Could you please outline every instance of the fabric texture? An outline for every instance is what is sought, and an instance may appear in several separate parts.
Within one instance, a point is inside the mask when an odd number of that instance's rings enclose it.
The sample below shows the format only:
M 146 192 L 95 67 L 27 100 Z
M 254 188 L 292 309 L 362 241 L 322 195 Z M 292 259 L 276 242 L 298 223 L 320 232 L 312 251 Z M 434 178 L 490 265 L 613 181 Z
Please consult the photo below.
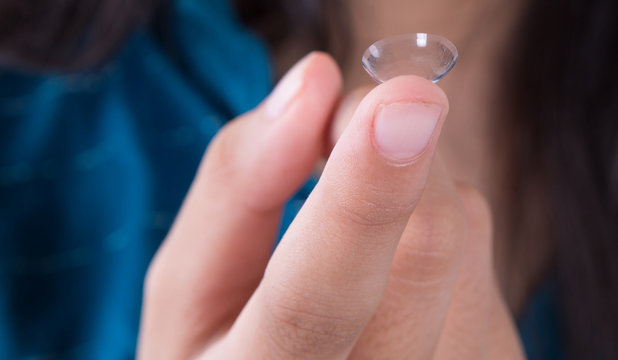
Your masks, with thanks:
M 227 120 L 254 107 L 272 88 L 266 48 L 237 22 L 227 0 L 181 0 L 174 3 L 170 17 L 170 35 L 175 47 L 167 49 L 147 28 L 137 31 L 113 60 L 101 69 L 84 74 L 57 74 L 35 75 L 0 69 L 0 359 L 133 359 L 138 328 L 143 276 L 150 260 L 166 233 L 187 191 L 208 142 Z

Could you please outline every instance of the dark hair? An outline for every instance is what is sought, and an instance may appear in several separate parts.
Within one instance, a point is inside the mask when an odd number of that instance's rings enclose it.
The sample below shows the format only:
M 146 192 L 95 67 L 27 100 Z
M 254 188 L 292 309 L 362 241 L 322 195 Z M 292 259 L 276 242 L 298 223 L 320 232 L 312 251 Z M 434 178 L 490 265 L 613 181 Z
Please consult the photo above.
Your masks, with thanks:
M 558 279 L 560 310 L 565 325 L 564 342 L 569 359 L 618 359 L 618 65 L 618 2 L 611 0 L 536 0 L 528 2 L 505 58 L 503 96 L 506 100 L 501 115 L 505 120 L 496 127 L 498 140 L 496 144 L 504 149 L 506 186 L 510 191 L 509 205 L 511 209 L 506 226 L 510 233 L 507 251 L 525 255 L 532 242 L 540 239 L 530 232 L 539 231 L 554 250 L 552 274 Z M 324 49 L 345 58 L 349 35 L 345 28 L 345 6 L 342 0 L 303 1 L 283 0 L 256 1 L 252 0 L 235 0 L 242 19 L 259 32 L 275 47 L 291 42 L 306 45 L 302 50 Z M 530 206 L 540 207 L 530 212 Z
M 538 198 L 544 206 L 540 213 L 549 224 L 549 240 L 555 250 L 554 259 L 557 274 L 563 317 L 566 322 L 565 340 L 569 356 L 574 359 L 618 359 L 618 23 L 618 3 L 614 0 L 559 1 L 536 0 L 529 1 L 514 41 L 505 74 L 507 109 L 511 112 L 505 123 L 501 123 L 503 138 L 508 149 L 511 180 L 511 202 L 514 214 L 511 232 L 516 236 L 524 233 L 518 230 L 539 219 L 526 219 L 527 199 Z M 516 251 L 525 253 L 529 239 L 519 237 L 511 246 Z
M 41 70 L 54 69 L 82 69 L 94 67 L 106 60 L 122 42 L 135 26 L 146 21 L 158 2 L 157 0 L 104 0 L 54 1 L 18 0 L 0 2 L 0 66 L 26 68 Z
M 337 0 L 288 0 L 233 0 L 241 21 L 257 32 L 267 41 L 275 55 L 279 70 L 286 70 L 301 57 L 309 51 L 316 50 L 328 51 L 341 63 L 346 60 L 350 41 L 350 30 L 345 18 L 347 7 L 345 1 Z
M 566 347 L 571 358 L 618 359 L 618 41 L 618 3 L 614 0 L 529 0 L 511 48 L 504 78 L 508 112 L 500 127 L 507 156 L 509 185 L 511 193 L 511 233 L 515 250 L 526 250 L 526 240 L 521 229 L 540 219 L 530 219 L 529 199 L 537 199 L 542 206 L 538 212 L 548 224 L 549 238 L 555 249 L 555 265 L 566 329 Z M 133 28 L 148 19 L 159 0 L 69 0 L 60 2 L 24 0 L 0 2 L 0 65 L 16 65 L 43 68 L 87 68 L 101 63 L 119 46 Z M 333 51 L 340 57 L 345 57 L 349 34 L 344 25 L 345 8 L 341 0 L 235 0 L 240 19 L 260 33 L 276 49 L 289 48 L 289 44 L 303 44 L 289 58 L 307 50 L 320 49 Z

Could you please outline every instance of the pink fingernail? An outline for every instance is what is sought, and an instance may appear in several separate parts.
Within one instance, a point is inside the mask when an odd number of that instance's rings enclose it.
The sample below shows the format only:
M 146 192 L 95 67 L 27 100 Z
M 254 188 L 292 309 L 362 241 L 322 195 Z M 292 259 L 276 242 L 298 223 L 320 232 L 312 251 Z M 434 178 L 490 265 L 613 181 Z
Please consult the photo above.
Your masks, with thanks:
M 374 121 L 374 131 L 375 143 L 384 156 L 388 158 L 399 162 L 413 159 L 421 154 L 429 143 L 440 117 L 442 110 L 440 106 L 432 104 L 414 103 L 394 103 L 386 105 L 380 105 Z
M 302 88 L 305 70 L 312 55 L 308 55 L 293 66 L 279 82 L 273 91 L 269 96 L 266 102 L 266 110 L 270 117 L 275 118 L 281 116 L 285 110 L 300 90 Z

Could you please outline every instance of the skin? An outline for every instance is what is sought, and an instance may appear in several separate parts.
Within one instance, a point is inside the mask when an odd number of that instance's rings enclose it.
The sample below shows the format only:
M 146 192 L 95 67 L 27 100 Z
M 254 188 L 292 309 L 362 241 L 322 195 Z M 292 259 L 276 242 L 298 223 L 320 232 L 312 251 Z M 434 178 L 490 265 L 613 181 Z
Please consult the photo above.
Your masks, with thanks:
M 449 0 L 418 1 L 414 0 L 387 0 L 378 2 L 369 0 L 347 0 L 349 8 L 354 10 L 349 13 L 352 36 L 348 62 L 343 64 L 345 89 L 353 93 L 366 93 L 375 85 L 359 65 L 359 60 L 368 45 L 381 38 L 396 34 L 422 31 L 441 35 L 451 40 L 459 50 L 459 59 L 455 67 L 439 84 L 447 95 L 451 106 L 449 118 L 442 132 L 439 148 L 443 161 L 454 179 L 474 186 L 487 198 L 492 210 L 494 222 L 494 264 L 501 288 L 512 311 L 517 314 L 526 302 L 530 293 L 543 278 L 552 253 L 544 225 L 537 220 L 543 217 L 532 215 L 526 221 L 528 230 L 520 239 L 513 238 L 507 225 L 514 215 L 508 211 L 511 207 L 505 195 L 508 190 L 504 188 L 505 161 L 501 156 L 505 151 L 501 142 L 496 140 L 504 115 L 510 110 L 500 108 L 504 85 L 501 76 L 504 71 L 504 62 L 509 59 L 513 33 L 518 25 L 526 1 L 488 0 L 463 1 Z M 530 198 L 527 214 L 543 207 Z M 525 251 L 515 254 L 510 244 L 521 244 Z
M 354 102 L 341 102 L 342 77 L 336 63 L 326 54 L 311 53 L 283 79 L 283 84 L 300 83 L 292 93 L 275 90 L 262 105 L 228 124 L 210 144 L 177 220 L 148 271 L 138 352 L 140 359 L 258 359 L 411 359 L 474 359 L 485 358 L 518 359 L 524 358 L 512 320 L 496 284 L 492 263 L 492 223 L 489 207 L 482 195 L 471 187 L 455 182 L 436 146 L 450 107 L 445 93 L 434 84 L 414 76 L 399 77 L 376 87 L 355 106 Z M 392 103 L 421 103 L 442 109 L 435 129 L 421 153 L 409 158 L 394 157 L 375 136 L 380 110 Z M 321 179 L 274 252 L 270 255 L 283 205 L 310 173 L 321 155 L 329 155 Z

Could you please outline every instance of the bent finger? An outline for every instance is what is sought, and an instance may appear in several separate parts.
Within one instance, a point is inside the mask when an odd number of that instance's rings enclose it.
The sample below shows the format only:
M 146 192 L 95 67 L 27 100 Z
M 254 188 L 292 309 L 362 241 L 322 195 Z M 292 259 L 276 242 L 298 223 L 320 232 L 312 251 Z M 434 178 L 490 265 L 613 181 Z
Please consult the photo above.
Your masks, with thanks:
M 380 302 L 397 244 L 408 220 L 422 193 L 432 160 L 436 142 L 448 108 L 446 96 L 437 86 L 421 78 L 407 76 L 394 79 L 375 88 L 362 102 L 334 149 L 318 184 L 286 234 L 270 262 L 263 281 L 225 340 L 209 354 L 214 357 L 223 357 L 241 344 L 247 355 L 270 358 L 339 358 L 347 356 Z
M 261 279 L 278 228 L 281 209 L 285 202 L 303 183 L 320 155 L 326 141 L 324 134 L 341 89 L 341 76 L 333 60 L 325 54 L 315 53 L 306 57 L 289 72 L 266 101 L 255 110 L 231 122 L 211 142 L 190 191 L 172 228 L 149 270 L 146 284 L 141 336 L 149 346 L 140 346 L 140 356 L 150 359 L 159 358 L 180 358 L 201 345 L 221 324 L 234 319 Z
M 356 359 L 429 359 L 433 357 L 443 328 L 461 260 L 461 249 L 466 245 L 468 233 L 464 210 L 456 190 L 455 184 L 443 163 L 437 155 L 432 167 L 426 189 L 403 234 L 396 253 L 385 294 L 375 315 L 354 348 L 351 358 Z
M 436 359 L 496 359 L 523 359 L 524 357 L 512 319 L 499 292 L 495 279 L 492 261 L 492 225 L 490 208 L 483 196 L 477 190 L 465 185 L 459 185 L 458 190 L 466 211 L 470 232 L 469 244 L 464 251 L 462 264 L 444 328 L 440 341 Z

